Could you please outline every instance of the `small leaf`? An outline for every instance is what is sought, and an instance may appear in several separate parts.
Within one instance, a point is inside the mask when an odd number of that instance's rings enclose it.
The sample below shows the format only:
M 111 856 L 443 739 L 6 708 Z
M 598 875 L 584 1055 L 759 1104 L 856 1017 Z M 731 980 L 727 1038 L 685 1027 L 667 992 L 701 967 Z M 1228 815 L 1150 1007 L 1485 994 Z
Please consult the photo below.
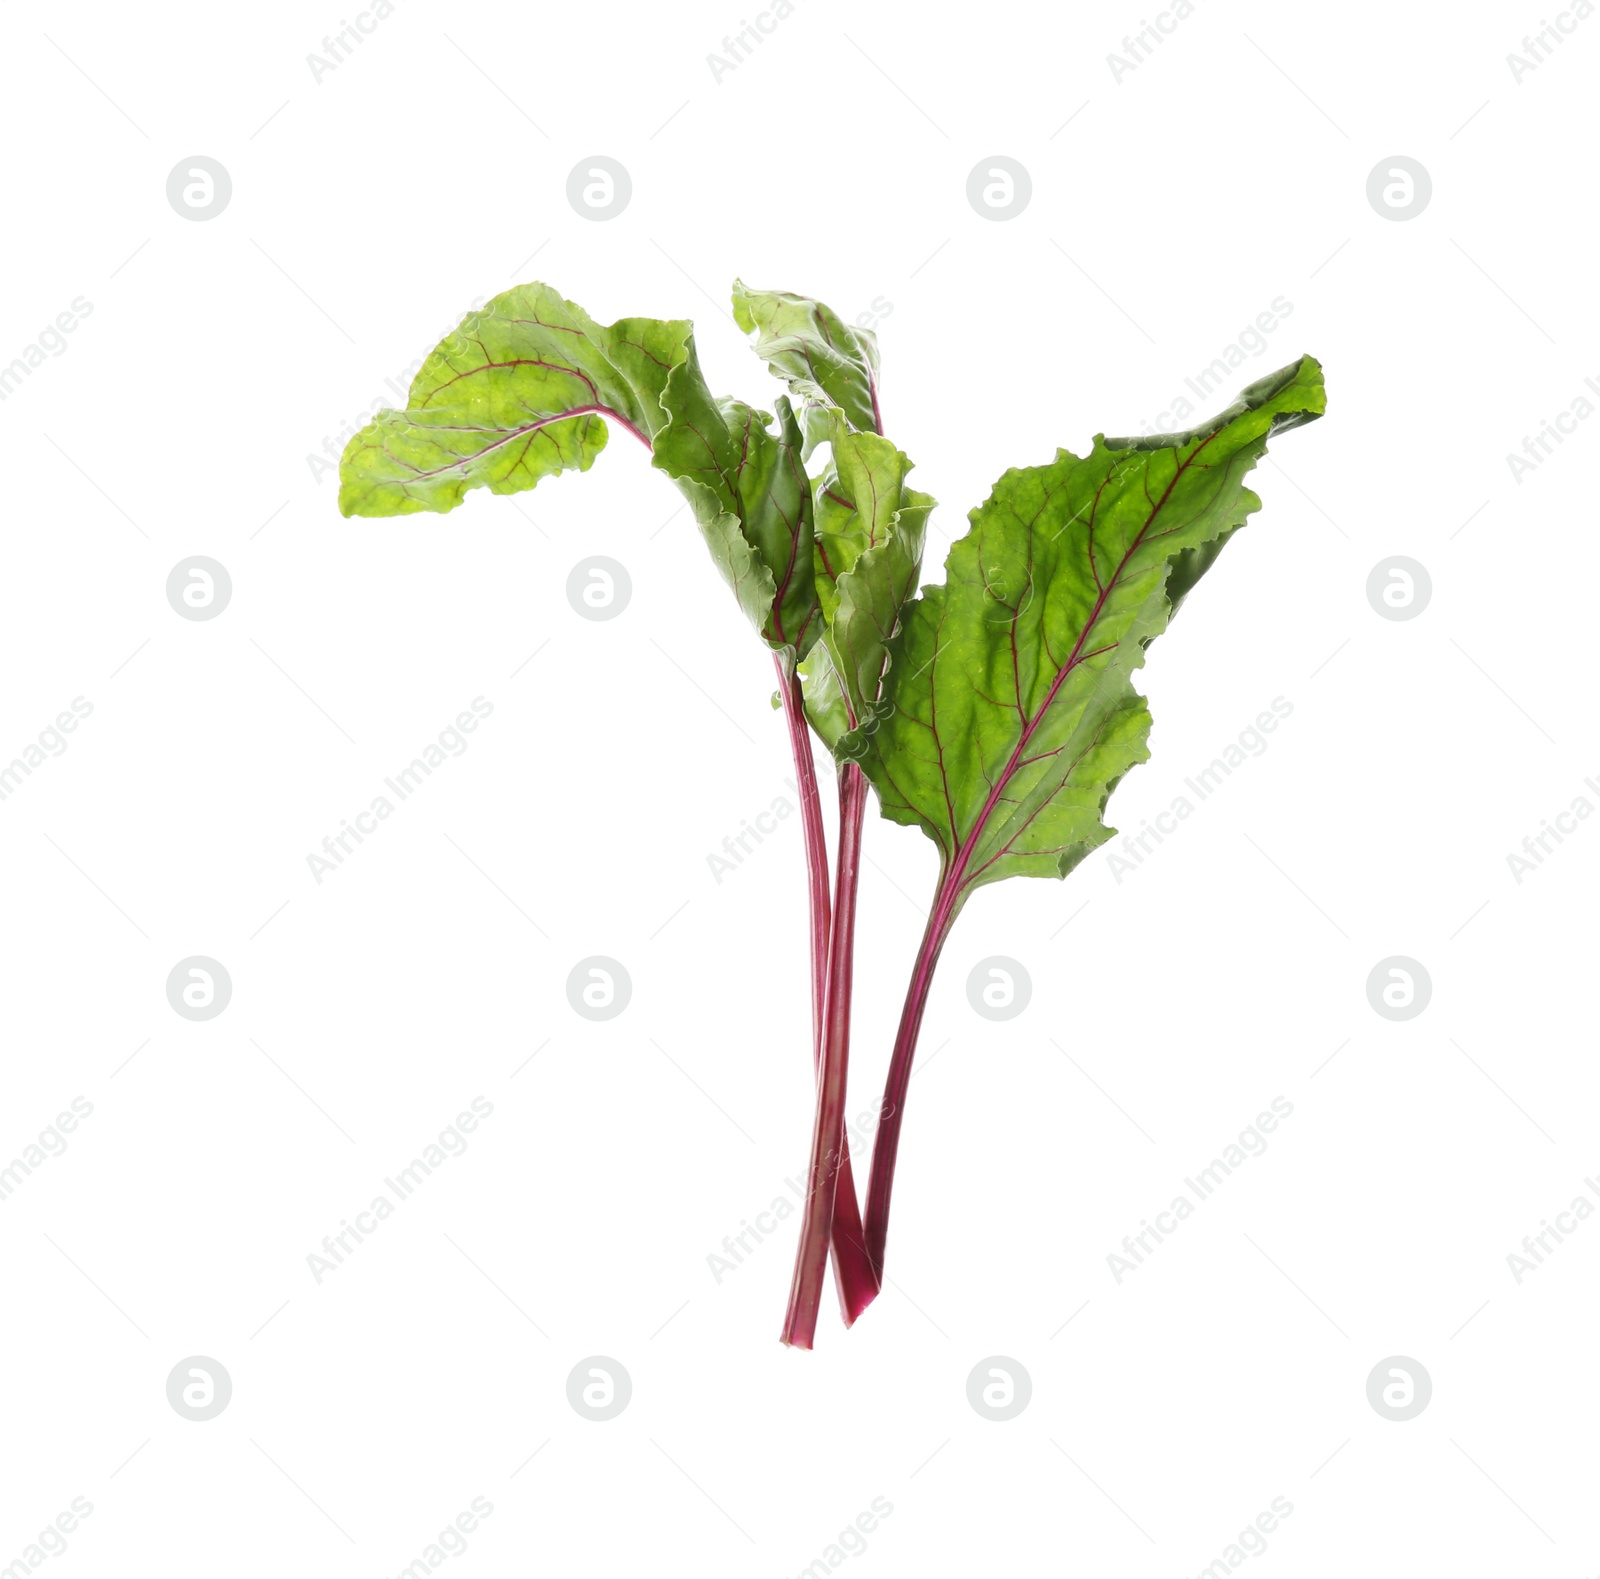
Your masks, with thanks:
M 921 826 L 940 847 L 943 873 L 958 906 L 974 887 L 1012 875 L 1062 876 L 1113 833 L 1101 820 L 1107 797 L 1128 768 L 1146 759 L 1150 713 L 1130 681 L 1149 641 L 1166 628 L 1174 594 L 1185 595 L 1260 501 L 1243 483 L 1273 434 L 1316 418 L 1326 406 L 1321 367 L 1310 356 L 1253 385 L 1215 421 L 1186 433 L 1131 440 L 1096 439 L 1087 458 L 1062 450 L 1051 464 L 1005 472 L 948 556 L 946 585 L 928 588 L 906 609 L 881 701 L 838 746 L 842 755 L 859 755 L 890 819 Z
M 607 419 L 619 422 L 648 444 L 666 420 L 660 403 L 669 375 L 689 354 L 691 326 L 687 320 L 624 319 L 604 327 L 547 285 L 533 282 L 504 292 L 461 323 L 429 356 L 410 387 L 406 411 L 384 410 L 348 443 L 341 461 L 340 509 L 344 515 L 385 516 L 454 509 L 471 488 L 486 487 L 496 494 L 520 493 L 560 470 L 587 470 L 607 441 Z
M 653 438 L 654 464 L 672 478 L 689 501 L 715 561 L 753 624 L 773 649 L 791 649 L 796 659 L 805 657 L 822 626 L 815 588 L 811 486 L 801 461 L 801 435 L 788 399 L 777 399 L 778 432 L 769 431 L 769 416 L 737 400 L 710 396 L 691 339 L 685 357 L 669 374 L 661 399 L 668 422 Z
M 814 299 L 787 292 L 755 292 L 736 279 L 733 289 L 734 318 L 744 332 L 757 334 L 754 349 L 800 404 L 800 424 L 805 437 L 803 457 L 807 459 L 816 445 L 832 436 L 832 419 L 827 407 L 838 407 L 855 431 L 881 433 L 876 386 L 878 354 L 874 332 L 848 325 L 831 309 Z
M 850 432 L 840 411 L 834 409 L 830 434 L 832 461 L 815 485 L 816 556 L 818 601 L 825 621 L 823 638 L 807 669 L 807 714 L 830 749 L 877 703 L 887 662 L 887 642 L 897 628 L 902 606 L 915 590 L 920 572 L 927 520 L 936 501 L 905 484 L 913 463 L 890 442 L 874 434 Z

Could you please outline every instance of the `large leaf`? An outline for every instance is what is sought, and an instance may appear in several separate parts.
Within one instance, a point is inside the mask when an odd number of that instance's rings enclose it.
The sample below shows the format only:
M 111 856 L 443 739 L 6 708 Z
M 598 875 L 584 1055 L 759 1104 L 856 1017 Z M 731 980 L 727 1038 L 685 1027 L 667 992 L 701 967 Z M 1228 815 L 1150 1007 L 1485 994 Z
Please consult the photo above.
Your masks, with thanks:
M 412 383 L 405 411 L 383 410 L 349 442 L 341 461 L 340 509 L 344 515 L 387 516 L 455 509 L 469 489 L 483 486 L 498 494 L 519 493 L 559 470 L 587 470 L 607 441 L 607 419 L 619 422 L 648 444 L 666 422 L 660 402 L 670 373 L 691 354 L 691 324 L 685 320 L 624 319 L 604 327 L 547 285 L 532 282 L 504 292 L 461 323 L 428 357 Z
M 1252 385 L 1214 422 L 1182 434 L 1109 442 L 1099 435 L 1085 458 L 1061 450 L 1051 464 L 1007 471 L 948 556 L 946 585 L 929 588 L 907 608 L 879 706 L 840 745 L 841 754 L 859 754 L 888 818 L 922 826 L 942 851 L 942 886 L 957 907 L 976 886 L 1014 875 L 1061 877 L 1113 832 L 1100 820 L 1109 793 L 1128 768 L 1146 759 L 1150 717 L 1130 678 L 1170 616 L 1169 574 L 1186 593 L 1215 557 L 1215 550 L 1261 503 L 1243 483 L 1273 434 L 1317 417 L 1325 404 L 1321 367 L 1308 357 Z
M 816 579 L 818 602 L 825 622 L 822 639 L 806 668 L 807 713 L 830 750 L 877 704 L 887 663 L 887 643 L 897 629 L 902 607 L 917 587 L 928 516 L 936 501 L 905 483 L 913 463 L 889 441 L 871 433 L 851 432 L 840 410 L 831 410 L 831 462 L 815 483 Z
M 689 498 L 712 554 L 748 616 L 770 645 L 804 656 L 820 627 L 814 582 L 810 487 L 800 460 L 801 434 L 787 402 L 779 399 L 779 432 L 770 433 L 768 416 L 734 400 L 715 400 L 704 385 L 688 320 L 624 319 L 605 327 L 547 285 L 534 283 L 510 289 L 470 316 L 432 352 L 412 382 L 405 411 L 384 410 L 349 442 L 341 463 L 340 509 L 347 515 L 382 516 L 454 509 L 471 488 L 517 493 L 562 470 L 586 471 L 607 442 L 607 422 L 616 422 L 651 447 L 654 460 Z
M 846 324 L 832 309 L 814 299 L 787 292 L 755 292 L 736 279 L 733 289 L 734 318 L 742 330 L 758 334 L 753 348 L 800 403 L 806 457 L 816 445 L 832 436 L 831 406 L 839 408 L 852 428 L 865 433 L 881 432 L 876 386 L 878 355 L 876 336 L 870 331 Z

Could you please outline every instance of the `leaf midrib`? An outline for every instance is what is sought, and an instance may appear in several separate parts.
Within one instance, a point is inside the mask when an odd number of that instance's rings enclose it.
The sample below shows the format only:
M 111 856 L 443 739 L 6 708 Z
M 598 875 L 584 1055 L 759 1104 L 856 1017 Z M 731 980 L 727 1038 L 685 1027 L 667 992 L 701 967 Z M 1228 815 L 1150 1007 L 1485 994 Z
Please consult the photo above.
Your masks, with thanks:
M 1046 697 L 1022 731 L 1006 765 L 998 777 L 968 836 L 962 841 L 940 890 L 954 894 L 964 885 L 966 868 L 992 814 L 1018 769 L 1022 755 L 1053 704 L 1068 676 L 1088 657 L 1120 646 L 1120 640 L 1086 655 L 1084 645 L 1101 616 L 1112 591 L 1118 586 L 1124 571 L 1181 478 L 1198 455 L 1218 436 L 1216 431 L 1205 438 L 1176 466 L 1174 474 L 1097 598 L 1068 659 L 1057 672 Z M 954 833 L 954 811 L 946 786 L 946 798 L 951 814 Z M 937 673 L 930 675 L 930 698 L 934 691 Z M 1011 623 L 1014 634 L 1017 613 L 1013 610 Z M 1034 528 L 1029 528 L 1030 552 Z
M 595 413 L 614 420 L 650 448 L 650 440 L 622 414 L 605 405 L 590 405 L 570 409 L 541 418 L 534 422 L 503 433 L 501 437 L 470 455 L 429 471 L 412 468 L 413 476 L 409 482 L 399 482 L 398 486 L 409 486 L 411 482 L 427 481 L 449 472 L 463 469 L 508 443 L 557 422 Z M 486 429 L 419 425 L 412 424 L 424 433 L 432 432 L 495 431 Z M 378 447 L 397 465 L 408 465 L 380 443 Z

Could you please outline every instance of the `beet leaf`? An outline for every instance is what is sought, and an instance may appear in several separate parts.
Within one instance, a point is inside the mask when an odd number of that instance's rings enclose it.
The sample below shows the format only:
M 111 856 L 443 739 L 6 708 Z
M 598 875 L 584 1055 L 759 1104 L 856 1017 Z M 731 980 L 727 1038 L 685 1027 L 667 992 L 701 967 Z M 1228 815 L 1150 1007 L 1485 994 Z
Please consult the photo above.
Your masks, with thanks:
M 405 411 L 384 410 L 349 442 L 341 462 L 341 513 L 375 517 L 453 510 L 473 487 L 515 494 L 562 470 L 586 471 L 605 446 L 611 421 L 640 440 L 688 499 L 715 563 L 773 654 L 800 794 L 810 916 L 814 1062 L 821 1077 L 831 914 L 825 835 L 797 665 L 822 631 L 815 581 L 811 480 L 803 469 L 801 430 L 787 399 L 778 398 L 778 431 L 770 431 L 768 415 L 735 400 L 713 398 L 700 371 L 689 321 L 629 318 L 605 327 L 547 285 L 534 282 L 505 292 L 468 317 L 432 352 L 412 382 Z M 847 1323 L 869 1304 L 879 1286 L 866 1261 L 859 1209 L 847 1149 L 832 1164 L 848 1198 L 835 1227 L 831 1209 L 822 1247 L 833 1243 L 835 1274 Z M 744 297 L 769 323 L 793 315 L 798 297 Z M 829 369 L 826 384 L 849 396 L 841 370 Z M 846 343 L 848 332 L 826 308 L 815 307 Z M 852 354 L 864 357 L 861 340 L 849 338 Z M 870 388 L 870 373 L 863 361 L 856 372 Z
M 1006 471 L 948 554 L 946 584 L 928 587 L 905 611 L 879 703 L 840 744 L 841 753 L 858 755 L 888 819 L 921 827 L 940 849 L 940 873 L 891 1058 L 869 1184 L 866 1221 L 869 1254 L 881 1277 L 895 1163 L 917 1035 L 939 953 L 962 906 L 977 887 L 1013 876 L 1062 877 L 1115 832 L 1101 821 L 1109 794 L 1128 769 L 1148 757 L 1149 711 L 1130 679 L 1171 614 L 1170 588 L 1185 595 L 1260 500 L 1243 483 L 1273 435 L 1320 416 L 1325 404 L 1321 367 L 1307 358 L 1253 384 L 1213 422 L 1185 433 L 1111 442 L 1098 435 L 1086 458 L 1061 450 L 1050 464 Z
M 851 329 L 821 303 L 787 293 L 759 293 L 735 284 L 735 312 L 742 327 L 757 334 L 754 349 L 801 403 L 807 451 L 827 440 L 830 462 L 814 482 L 815 576 L 822 631 L 805 667 L 807 708 L 813 724 L 832 750 L 878 702 L 890 636 L 896 631 L 902 605 L 916 588 L 931 497 L 906 486 L 911 461 L 881 434 L 876 341 L 870 332 Z M 853 947 L 867 783 L 853 759 L 839 762 L 839 843 L 824 1012 L 825 1029 L 804 1208 L 782 1341 L 810 1349 L 820 1304 L 826 1246 L 859 1210 L 844 1160 L 849 1156 L 844 1122 L 853 991 Z M 857 1315 L 841 1287 L 847 1325 Z
M 876 339 L 813 298 L 734 285 L 734 318 L 785 390 L 769 413 L 707 389 L 689 321 L 628 318 L 603 326 L 545 284 L 516 286 L 466 318 L 423 363 L 403 411 L 383 410 L 349 442 L 341 463 L 340 511 L 372 518 L 453 510 L 473 487 L 512 495 L 562 471 L 589 469 L 615 424 L 635 437 L 687 499 L 715 564 L 773 657 L 799 787 L 807 873 L 815 1102 L 807 1187 L 783 1341 L 811 1348 L 829 1253 L 847 1326 L 871 1303 L 881 1284 L 891 1195 L 912 1061 L 940 951 L 974 890 L 1010 876 L 1063 877 L 1115 832 L 1102 820 L 1109 797 L 1128 769 L 1148 758 L 1149 709 L 1132 682 L 1148 647 L 1260 501 L 1244 482 L 1274 436 L 1318 417 L 1326 406 L 1321 367 L 1310 356 L 1255 383 L 1214 420 L 1184 433 L 1109 440 L 1098 434 L 1083 458 L 1061 449 L 1051 463 L 1006 471 L 948 554 L 945 583 L 916 591 L 932 498 L 910 486 L 911 460 L 883 434 Z M 892 1051 L 862 1219 L 844 1126 L 861 841 L 870 784 L 886 819 L 921 828 L 939 849 L 939 874 Z M 814 730 L 838 765 L 839 835 L 833 886 L 811 739 Z M 806 463 L 825 444 L 827 463 L 811 476 Z

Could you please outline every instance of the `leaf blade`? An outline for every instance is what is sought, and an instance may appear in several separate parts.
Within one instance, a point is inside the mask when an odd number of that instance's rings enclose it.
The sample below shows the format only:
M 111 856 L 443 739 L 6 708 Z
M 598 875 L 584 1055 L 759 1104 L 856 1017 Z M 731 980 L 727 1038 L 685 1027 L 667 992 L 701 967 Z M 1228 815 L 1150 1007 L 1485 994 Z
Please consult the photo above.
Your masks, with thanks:
M 838 314 L 818 300 L 786 291 L 756 291 L 735 280 L 733 290 L 734 319 L 743 332 L 757 334 L 754 349 L 799 404 L 806 456 L 833 432 L 829 407 L 837 407 L 855 431 L 882 433 L 877 393 L 878 349 L 874 332 L 846 324 Z
M 1012 875 L 1063 876 L 1113 832 L 1101 820 L 1108 794 L 1129 768 L 1148 757 L 1149 711 L 1130 678 L 1172 614 L 1166 585 L 1177 561 L 1182 598 L 1260 501 L 1242 482 L 1274 434 L 1319 416 L 1326 405 L 1320 365 L 1308 357 L 1252 385 L 1217 419 L 1185 434 L 1109 442 L 1099 435 L 1085 458 L 1062 450 L 1051 464 L 1006 472 L 949 554 L 945 585 L 928 588 L 906 611 L 879 707 L 840 747 L 860 754 L 887 818 L 922 827 L 940 848 L 943 870 L 962 898 L 976 886 Z
M 700 369 L 691 337 L 685 357 L 666 378 L 661 400 L 666 421 L 652 442 L 655 466 L 667 474 L 689 501 L 714 560 L 754 626 L 771 648 L 804 658 L 822 626 L 815 584 L 811 485 L 801 462 L 802 436 L 788 399 L 777 399 L 778 431 L 768 430 L 768 415 L 735 399 L 712 397 Z
M 648 445 L 665 420 L 660 401 L 669 374 L 688 354 L 692 329 L 687 320 L 622 319 L 605 327 L 542 281 L 504 291 L 466 319 L 429 354 L 412 381 L 405 411 L 383 410 L 350 440 L 340 461 L 340 513 L 377 517 L 453 510 L 474 487 L 502 494 L 521 492 L 564 470 L 586 471 L 607 442 L 607 421 L 617 422 Z
M 841 411 L 833 410 L 830 434 L 832 461 L 815 486 L 816 576 L 818 600 L 824 623 L 817 656 L 807 674 L 807 714 L 829 748 L 836 750 L 842 738 L 877 704 L 888 659 L 888 643 L 898 627 L 902 608 L 916 590 L 929 516 L 936 503 L 931 496 L 906 485 L 912 462 L 889 441 L 874 434 L 851 431 Z

